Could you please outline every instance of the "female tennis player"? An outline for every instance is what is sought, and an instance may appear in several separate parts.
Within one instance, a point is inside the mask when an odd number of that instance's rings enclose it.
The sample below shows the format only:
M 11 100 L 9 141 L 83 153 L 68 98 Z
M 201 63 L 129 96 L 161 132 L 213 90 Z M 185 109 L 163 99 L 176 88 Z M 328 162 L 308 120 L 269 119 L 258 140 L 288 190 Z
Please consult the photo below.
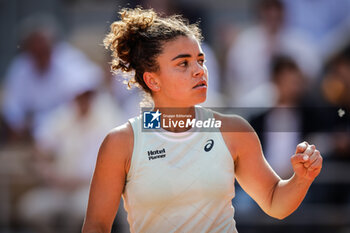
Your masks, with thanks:
M 120 12 L 122 20 L 112 23 L 110 32 L 103 43 L 113 52 L 112 70 L 130 72 L 135 76 L 128 82 L 141 86 L 144 91 L 150 94 L 154 103 L 154 120 L 160 115 L 179 115 L 183 118 L 199 120 L 213 118 L 222 123 L 220 130 L 213 132 L 197 132 L 192 126 L 182 127 L 172 124 L 151 132 L 144 132 L 142 116 L 133 118 L 123 125 L 112 130 L 106 137 L 100 149 L 91 185 L 89 201 L 82 233 L 104 233 L 110 231 L 121 197 L 123 197 L 131 232 L 159 233 L 180 232 L 237 232 L 234 219 L 234 211 L 231 201 L 234 196 L 234 180 L 236 179 L 243 188 L 258 204 L 266 214 L 278 219 L 283 219 L 289 215 L 299 206 L 316 176 L 320 173 L 322 162 L 320 152 L 306 142 L 297 145 L 295 154 L 290 157 L 295 174 L 288 180 L 281 180 L 265 160 L 258 137 L 247 121 L 236 115 L 223 115 L 195 105 L 205 101 L 207 88 L 208 73 L 204 63 L 205 57 L 200 46 L 201 34 L 197 26 L 189 24 L 179 16 L 162 18 L 152 10 L 134 9 L 125 9 Z

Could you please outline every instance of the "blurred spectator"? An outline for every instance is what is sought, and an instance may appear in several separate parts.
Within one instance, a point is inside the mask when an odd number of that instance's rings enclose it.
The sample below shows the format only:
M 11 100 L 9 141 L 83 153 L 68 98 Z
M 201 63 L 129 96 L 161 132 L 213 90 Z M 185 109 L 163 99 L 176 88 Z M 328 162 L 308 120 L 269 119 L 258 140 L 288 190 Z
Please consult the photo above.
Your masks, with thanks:
M 277 100 L 274 108 L 261 108 L 260 113 L 251 115 L 249 122 L 257 133 L 261 142 L 263 151 L 266 158 L 272 168 L 281 178 L 286 179 L 290 178 L 293 173 L 292 167 L 290 163 L 290 158 L 295 152 L 296 146 L 303 139 L 304 119 L 300 106 L 301 101 L 307 88 L 307 83 L 297 64 L 291 58 L 281 55 L 276 55 L 271 62 L 271 80 L 276 90 Z M 240 186 L 235 185 L 236 195 L 233 201 L 238 215 L 242 213 L 249 215 L 260 212 L 259 208 L 253 200 L 244 192 Z M 261 228 L 257 228 L 257 230 L 251 232 L 261 232 Z
M 38 178 L 42 181 L 40 186 L 34 188 L 24 195 L 19 202 L 18 211 L 21 220 L 28 224 L 33 226 L 36 231 L 43 232 L 78 232 L 81 226 L 86 210 L 89 191 L 90 180 L 92 176 L 98 150 L 103 138 L 109 130 L 121 123 L 120 110 L 116 108 L 111 96 L 96 89 L 95 82 L 92 81 L 90 86 L 86 85 L 81 87 L 80 91 L 77 90 L 77 95 L 72 103 L 65 104 L 52 112 L 47 116 L 45 120 L 36 131 L 35 138 L 38 152 L 35 161 L 33 162 Z
M 300 31 L 310 40 L 312 44 L 316 46 L 318 52 L 324 60 L 325 60 L 344 45 L 349 36 L 350 30 L 350 17 L 349 13 L 350 9 L 350 0 L 339 0 L 335 1 L 323 0 L 312 1 L 298 0 L 283 0 L 286 7 L 286 22 L 289 27 Z
M 333 106 L 323 104 L 321 99 L 317 99 L 311 98 L 311 105 L 310 102 L 310 97 L 314 96 L 318 88 L 308 88 L 308 83 L 301 73 L 296 64 L 292 60 L 285 57 L 277 57 L 272 60 L 272 79 L 278 90 L 278 98 L 277 105 L 273 108 L 262 114 L 252 118 L 250 122 L 259 135 L 266 158 L 274 170 L 283 178 L 288 178 L 293 172 L 289 162 L 289 158 L 295 151 L 295 145 L 300 142 L 306 140 L 312 144 L 320 145 L 320 150 L 323 155 L 325 160 L 325 164 L 328 168 L 324 175 L 333 174 L 332 179 L 335 183 L 316 183 L 310 189 L 306 199 L 305 203 L 325 202 L 343 204 L 349 202 L 349 189 L 345 189 L 340 181 L 338 185 L 337 177 L 333 175 L 337 173 L 334 166 L 328 166 L 328 161 L 335 161 L 344 163 L 350 161 L 350 135 L 349 137 L 350 121 L 348 116 L 339 117 L 337 112 L 341 107 L 347 114 L 348 92 L 349 88 L 346 80 L 350 77 L 350 60 L 343 55 L 340 55 L 330 62 L 330 66 L 322 85 L 326 98 Z M 305 107 L 305 97 L 307 100 Z
M 342 113 L 335 114 L 336 120 L 332 121 L 332 131 L 334 131 L 332 139 L 333 150 L 330 154 L 329 159 L 334 160 L 350 162 L 350 92 L 350 45 L 330 60 L 326 74 L 321 84 L 322 93 L 326 101 L 340 110 L 344 111 L 344 115 L 339 115 Z
M 345 49 L 340 53 L 331 59 L 328 65 L 328 70 L 322 82 L 322 86 L 321 86 L 323 94 L 326 100 L 333 105 L 341 107 L 350 107 L 350 46 Z
M 277 93 L 277 103 L 273 108 L 251 120 L 252 125 L 259 135 L 265 155 L 269 163 L 276 173 L 285 179 L 289 178 L 293 172 L 290 162 L 290 158 L 295 152 L 296 145 L 302 141 L 305 121 L 300 104 L 305 92 L 307 89 L 307 83 L 297 64 L 290 58 L 282 56 L 276 56 L 272 61 L 271 78 L 273 83 L 276 87 Z
M 325 66 L 325 72 L 322 79 L 318 85 L 313 87 L 316 93 L 312 99 L 313 103 L 323 107 L 315 109 L 321 110 L 319 114 L 313 114 L 314 127 L 311 128 L 316 128 L 325 133 L 311 132 L 308 136 L 308 141 L 321 146 L 326 169 L 322 179 L 326 181 L 310 188 L 308 197 L 305 201 L 317 202 L 331 204 L 341 207 L 349 208 L 350 200 L 349 176 L 350 156 L 350 70 L 350 50 L 348 46 L 329 59 Z M 342 220 L 342 214 L 337 219 Z M 313 108 L 308 108 L 312 111 L 315 112 Z
M 283 3 L 279 0 L 261 0 L 258 5 L 258 9 L 260 20 L 257 25 L 244 31 L 237 37 L 236 41 L 232 46 L 228 54 L 226 71 L 227 79 L 231 84 L 226 87 L 230 89 L 232 96 L 230 102 L 231 105 L 240 106 L 273 106 L 276 100 L 276 94 L 269 80 L 270 74 L 269 68 L 272 57 L 277 54 L 282 54 L 292 57 L 306 76 L 312 78 L 318 74 L 320 67 L 319 60 L 313 47 L 306 41 L 295 31 L 287 29 L 284 24 L 285 10 Z
M 53 20 L 47 16 L 37 15 L 25 20 L 20 26 L 22 51 L 14 59 L 8 69 L 5 79 L 4 88 L 3 117 L 15 136 L 32 135 L 34 130 L 40 123 L 45 115 L 51 110 L 59 105 L 72 99 L 75 95 L 76 89 L 90 77 L 97 79 L 101 77 L 102 73 L 99 68 L 90 61 L 79 51 L 64 41 L 59 41 L 57 27 Z

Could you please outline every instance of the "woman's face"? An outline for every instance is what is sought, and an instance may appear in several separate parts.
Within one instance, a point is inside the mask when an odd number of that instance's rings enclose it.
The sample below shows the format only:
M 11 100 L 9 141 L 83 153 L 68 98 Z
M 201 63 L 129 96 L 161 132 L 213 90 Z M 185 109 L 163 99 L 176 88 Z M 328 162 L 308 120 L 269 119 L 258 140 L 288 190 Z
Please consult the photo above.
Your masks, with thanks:
M 158 56 L 157 61 L 160 68 L 158 72 L 154 73 L 154 76 L 158 83 L 158 90 L 153 91 L 153 98 L 156 105 L 164 107 L 188 107 L 205 101 L 207 89 L 208 73 L 206 66 L 204 64 L 204 54 L 197 39 L 193 37 L 180 36 L 174 40 L 164 44 L 162 53 Z

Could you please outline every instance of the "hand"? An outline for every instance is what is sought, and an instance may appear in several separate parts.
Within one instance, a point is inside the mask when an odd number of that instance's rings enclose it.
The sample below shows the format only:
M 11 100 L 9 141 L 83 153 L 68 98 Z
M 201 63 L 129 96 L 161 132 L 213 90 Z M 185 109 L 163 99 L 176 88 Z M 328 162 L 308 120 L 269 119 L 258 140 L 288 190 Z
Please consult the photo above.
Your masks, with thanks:
M 298 143 L 295 154 L 291 157 L 291 161 L 295 175 L 299 178 L 300 178 L 312 181 L 317 177 L 320 172 L 322 167 L 322 163 L 323 159 L 319 152 L 315 147 L 314 145 L 310 145 L 306 142 L 304 142 L 299 144 Z

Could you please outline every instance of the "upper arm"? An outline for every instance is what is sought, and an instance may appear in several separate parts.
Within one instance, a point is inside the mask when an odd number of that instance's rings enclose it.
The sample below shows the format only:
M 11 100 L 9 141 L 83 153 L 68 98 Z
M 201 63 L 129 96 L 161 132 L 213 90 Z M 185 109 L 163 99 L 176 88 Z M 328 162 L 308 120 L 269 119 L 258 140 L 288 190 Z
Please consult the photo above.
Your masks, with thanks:
M 126 177 L 129 168 L 133 145 L 133 134 L 132 129 L 129 123 L 124 125 L 113 130 L 107 135 L 102 144 L 99 151 L 94 173 L 90 188 L 90 192 L 88 205 L 85 222 L 84 223 L 83 232 L 89 232 L 89 230 L 99 230 L 102 232 L 110 232 L 111 227 L 118 208 L 122 193 L 124 189 Z
M 271 205 L 272 197 L 275 186 L 280 179 L 267 162 L 263 154 L 259 138 L 258 137 L 254 130 L 247 121 L 237 116 L 226 116 L 222 118 L 223 122 L 223 127 L 225 127 L 222 133 L 225 141 L 230 151 L 235 163 L 235 175 L 237 180 L 241 186 L 258 204 L 265 212 Z

